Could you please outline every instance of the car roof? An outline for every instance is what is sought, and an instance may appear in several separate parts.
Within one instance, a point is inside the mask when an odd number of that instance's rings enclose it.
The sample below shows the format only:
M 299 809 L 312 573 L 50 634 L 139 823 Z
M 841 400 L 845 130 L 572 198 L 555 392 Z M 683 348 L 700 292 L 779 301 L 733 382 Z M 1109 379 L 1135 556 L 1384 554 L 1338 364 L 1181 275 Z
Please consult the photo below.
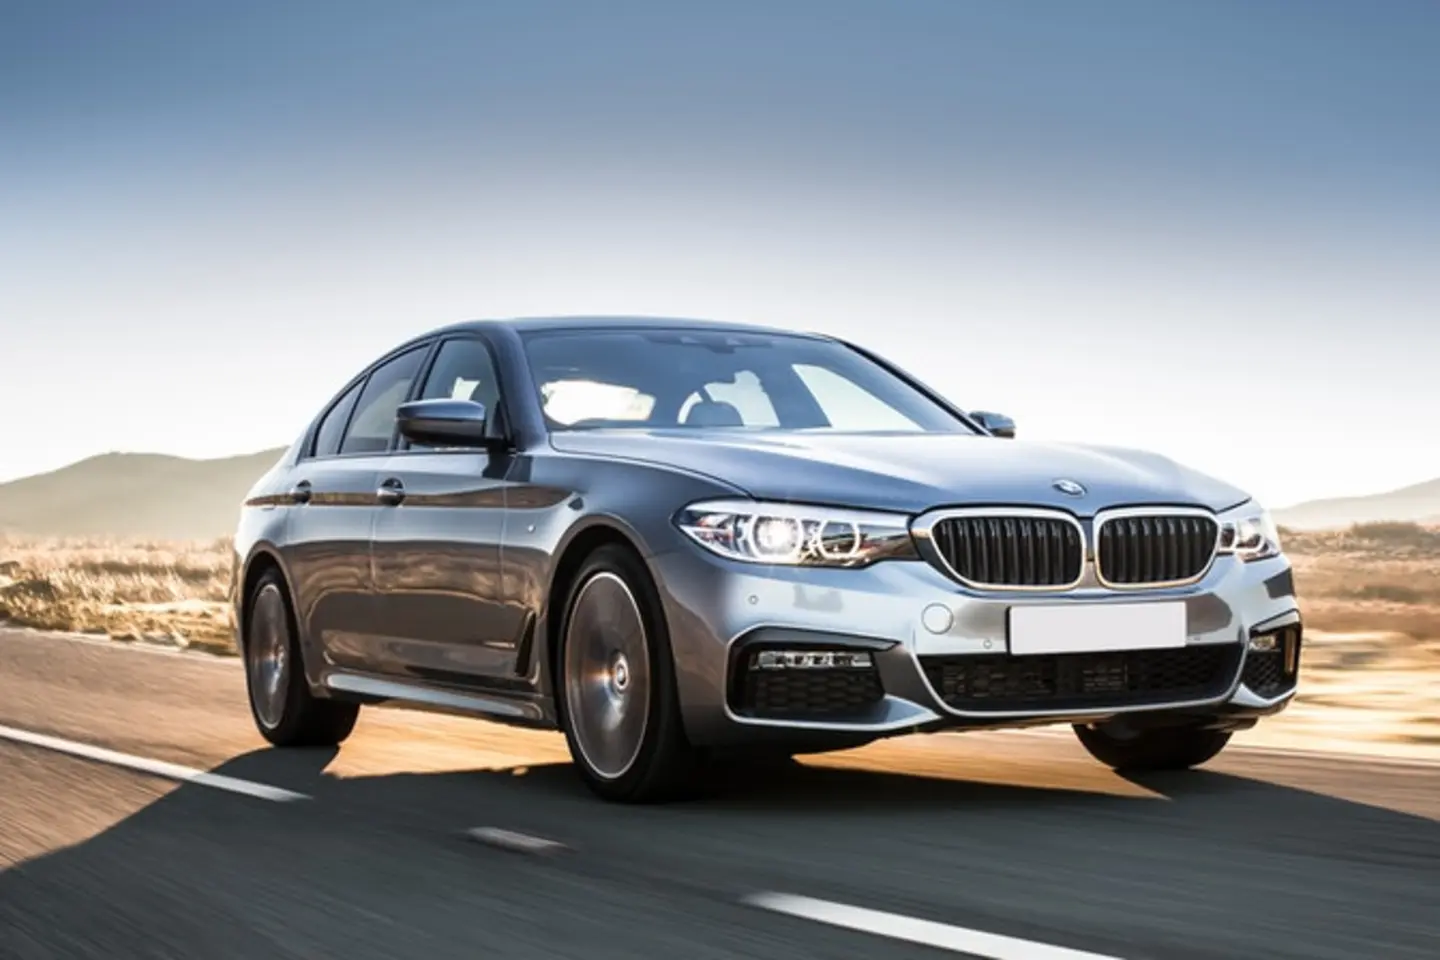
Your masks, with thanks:
M 453 324 L 430 331 L 426 336 L 460 332 L 476 332 L 499 327 L 509 328 L 519 333 L 576 331 L 586 330 L 649 329 L 685 330 L 820 337 L 820 335 L 769 326 L 693 318 L 629 315 L 573 315 L 569 316 L 540 316 L 470 320 Z

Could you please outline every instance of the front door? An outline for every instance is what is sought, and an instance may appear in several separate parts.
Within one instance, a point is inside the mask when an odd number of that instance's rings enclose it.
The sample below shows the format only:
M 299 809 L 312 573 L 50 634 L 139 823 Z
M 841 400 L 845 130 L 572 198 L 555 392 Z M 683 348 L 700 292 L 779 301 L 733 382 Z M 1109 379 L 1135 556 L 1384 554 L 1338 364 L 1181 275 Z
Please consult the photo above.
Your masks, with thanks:
M 445 682 L 512 682 L 524 619 L 518 608 L 507 605 L 501 572 L 501 544 L 510 454 L 470 449 L 421 448 L 404 443 L 381 467 L 379 507 L 373 532 L 372 557 L 377 629 L 385 634 L 390 669 L 414 678 Z M 484 339 L 469 335 L 444 341 L 437 352 L 418 399 L 474 399 L 493 413 L 501 397 L 492 353 Z

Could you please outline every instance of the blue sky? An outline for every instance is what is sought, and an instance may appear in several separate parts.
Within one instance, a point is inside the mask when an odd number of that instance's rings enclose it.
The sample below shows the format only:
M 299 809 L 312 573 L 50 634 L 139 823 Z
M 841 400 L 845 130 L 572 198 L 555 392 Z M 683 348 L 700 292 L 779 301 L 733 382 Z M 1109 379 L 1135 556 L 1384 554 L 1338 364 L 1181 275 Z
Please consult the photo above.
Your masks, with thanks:
M 6 3 L 0 22 L 0 408 L 15 412 L 0 460 L 0 480 L 116 448 L 209 457 L 286 443 L 351 371 L 408 335 L 461 318 L 541 313 L 657 313 L 756 321 L 839 333 L 876 347 L 965 405 L 1013 413 L 1024 436 L 1145 446 L 1240 483 L 1276 506 L 1315 496 L 1368 492 L 1440 476 L 1440 375 L 1440 5 L 1423 2 L 895 2 L 567 3 L 80 3 Z M 42 396 L 57 412 L 28 417 Z

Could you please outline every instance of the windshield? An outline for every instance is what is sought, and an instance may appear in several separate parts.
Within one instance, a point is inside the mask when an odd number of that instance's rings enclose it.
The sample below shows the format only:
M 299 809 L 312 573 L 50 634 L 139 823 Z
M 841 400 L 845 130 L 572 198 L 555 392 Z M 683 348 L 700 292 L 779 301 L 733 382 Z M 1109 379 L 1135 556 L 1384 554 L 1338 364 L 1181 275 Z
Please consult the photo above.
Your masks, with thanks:
M 968 425 L 902 379 L 842 343 L 801 336 L 685 330 L 617 330 L 536 332 L 525 336 L 526 351 L 548 425 L 552 430 L 677 428 L 819 430 L 847 432 L 976 433 Z

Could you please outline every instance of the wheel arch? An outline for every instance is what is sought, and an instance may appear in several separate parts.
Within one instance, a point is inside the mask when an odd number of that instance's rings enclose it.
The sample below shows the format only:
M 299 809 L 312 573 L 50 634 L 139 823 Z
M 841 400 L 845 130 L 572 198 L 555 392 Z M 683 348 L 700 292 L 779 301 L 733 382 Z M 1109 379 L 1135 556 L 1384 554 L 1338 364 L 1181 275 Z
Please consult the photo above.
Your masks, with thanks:
M 273 545 L 261 542 L 252 549 L 243 566 L 238 582 L 239 587 L 235 602 L 236 630 L 236 650 L 243 654 L 244 639 L 255 586 L 264 574 L 270 571 L 279 572 L 292 618 L 291 628 L 297 630 L 296 603 L 292 581 L 283 559 Z
M 536 633 L 536 639 L 542 646 L 538 660 L 543 669 L 542 688 L 555 704 L 557 718 L 559 709 L 556 679 L 559 675 L 557 660 L 560 648 L 560 630 L 563 619 L 563 604 L 587 557 L 605 545 L 615 545 L 631 550 L 648 570 L 649 566 L 641 539 L 625 524 L 614 517 L 596 516 L 571 531 L 556 554 Z

